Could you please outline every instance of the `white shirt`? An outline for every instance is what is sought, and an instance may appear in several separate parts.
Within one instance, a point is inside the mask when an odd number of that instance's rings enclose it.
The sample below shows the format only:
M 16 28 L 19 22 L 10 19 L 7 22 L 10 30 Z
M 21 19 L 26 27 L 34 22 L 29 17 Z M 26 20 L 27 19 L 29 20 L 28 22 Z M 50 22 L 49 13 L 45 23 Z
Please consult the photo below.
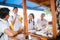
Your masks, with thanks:
M 47 36 L 46 34 L 48 34 L 49 37 L 52 37 L 52 33 L 53 35 L 52 30 L 52 25 L 47 25 L 47 20 L 45 19 L 42 20 L 40 19 L 37 20 L 37 25 L 40 24 L 39 26 L 42 26 L 37 28 L 39 28 L 39 30 L 41 29 L 41 31 L 36 32 L 38 33 L 37 34 L 43 35 L 44 37 L 44 35 Z M 41 25 L 45 25 L 46 26 L 43 26 Z
M 16 20 L 14 24 L 14 31 L 16 31 L 20 28 L 22 28 L 22 22 L 17 19 L 21 16 L 17 15 L 16 18 Z M 12 11 L 12 15 L 10 14 L 9 21 L 10 23 L 12 19 L 13 20 L 15 17 L 14 13 Z
M 46 25 L 47 24 L 47 20 L 46 19 L 40 20 L 42 19 L 38 19 L 37 22 L 37 24 Z
M 28 22 L 28 30 L 33 30 L 33 29 L 35 26 L 35 22 L 31 21 L 30 20 L 30 24 L 28 20 Z
M 4 32 L 6 30 L 4 29 L 9 29 L 9 25 L 8 21 L 3 21 L 5 20 L 0 19 L 0 33 L 3 33 L 5 34 L 0 38 L 0 40 L 8 40 L 8 35 L 4 33 Z
M 47 20 L 45 19 L 42 20 L 40 19 L 37 20 L 37 25 L 38 29 L 42 29 L 46 28 L 47 24 Z

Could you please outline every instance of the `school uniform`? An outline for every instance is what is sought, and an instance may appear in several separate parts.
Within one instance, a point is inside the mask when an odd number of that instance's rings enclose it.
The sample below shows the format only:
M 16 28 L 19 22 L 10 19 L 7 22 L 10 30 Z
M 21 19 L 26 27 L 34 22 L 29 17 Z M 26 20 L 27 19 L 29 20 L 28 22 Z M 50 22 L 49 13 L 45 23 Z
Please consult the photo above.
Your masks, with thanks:
M 42 34 L 40 35 L 52 37 L 52 33 L 53 35 L 52 30 L 52 26 L 47 25 L 47 20 L 45 19 L 42 20 L 38 19 L 37 22 L 38 27 L 40 31 L 36 33 L 38 34 Z
M 4 33 L 6 32 L 3 32 L 7 29 L 9 29 L 9 25 L 8 21 L 6 21 L 2 19 L 0 19 L 0 36 L 2 32 L 3 34 L 0 39 L 1 40 L 8 40 L 8 35 Z
M 43 29 L 46 28 L 47 24 L 47 20 L 46 19 L 40 20 L 42 19 L 38 19 L 37 22 L 37 24 L 35 24 L 39 27 L 37 28 L 40 28 L 41 31 Z
M 28 30 L 33 30 L 35 27 L 35 22 L 33 21 L 28 21 Z
M 42 19 L 38 19 L 37 22 L 37 24 L 46 25 L 47 24 L 47 20 L 46 19 L 40 20 Z
M 17 15 L 16 18 L 14 25 L 14 29 L 12 30 L 17 31 L 18 31 L 19 28 L 24 28 L 22 26 L 22 22 L 19 20 L 17 19 L 21 16 Z M 15 17 L 15 15 L 12 11 L 12 14 L 10 14 L 9 21 L 10 24 L 12 19 L 13 20 Z
M 38 31 L 39 29 L 39 32 L 36 32 L 37 34 L 46 35 L 43 33 L 47 32 L 45 30 L 47 27 L 46 28 L 47 24 L 47 20 L 46 19 L 40 20 L 42 19 L 38 19 L 37 22 L 36 27 Z
M 33 21 L 28 21 L 28 32 L 32 33 L 36 33 L 36 28 L 35 21 L 31 20 Z
M 20 29 L 18 28 L 23 28 L 22 25 L 22 20 L 21 22 L 18 18 L 21 16 L 17 15 L 16 18 L 15 22 L 13 26 L 14 26 L 13 29 L 13 31 L 18 31 Z M 9 23 L 11 23 L 11 19 L 12 21 L 15 17 L 15 15 L 12 11 L 12 14 L 10 14 Z M 16 37 L 19 39 L 24 39 L 25 35 L 24 37 L 24 34 L 20 33 L 22 34 L 17 35 Z
M 36 32 L 35 27 L 35 21 L 31 20 L 33 21 L 28 20 L 28 30 L 31 34 L 32 33 Z M 38 38 L 34 37 L 31 36 L 31 40 L 38 40 Z

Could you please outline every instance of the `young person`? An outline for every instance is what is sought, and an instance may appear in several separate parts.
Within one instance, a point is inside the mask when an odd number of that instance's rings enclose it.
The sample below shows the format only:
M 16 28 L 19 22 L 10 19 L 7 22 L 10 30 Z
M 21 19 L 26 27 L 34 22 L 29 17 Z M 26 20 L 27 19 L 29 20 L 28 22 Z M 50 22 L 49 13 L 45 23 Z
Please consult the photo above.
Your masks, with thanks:
M 23 29 L 22 24 L 22 20 L 21 16 L 18 15 L 18 9 L 19 8 L 15 7 L 14 6 L 12 14 L 10 14 L 9 21 L 11 27 L 10 28 L 14 31 L 18 32 L 20 34 L 16 36 L 18 39 L 23 38 L 21 37 L 25 38 L 23 37 L 24 35 L 23 33 L 22 35 Z
M 29 14 L 28 26 L 28 30 L 33 30 L 35 27 L 34 15 L 32 12 L 31 14 Z
M 0 8 L 0 40 L 8 40 L 8 36 L 11 37 L 12 37 L 18 34 L 17 32 L 13 31 L 10 30 L 9 25 L 8 19 L 9 17 L 9 11 L 11 11 L 7 8 Z
M 42 13 L 40 18 L 37 20 L 37 24 L 38 24 L 42 27 L 39 29 L 43 30 L 42 29 L 46 28 L 47 24 L 47 20 L 43 18 L 46 16 L 44 15 L 46 14 Z
M 16 7 L 14 7 L 12 14 L 11 13 L 9 19 L 10 23 L 13 25 L 13 28 L 10 28 L 15 31 L 20 31 L 22 28 L 22 20 L 19 20 L 19 18 L 21 18 L 18 14 L 18 8 Z

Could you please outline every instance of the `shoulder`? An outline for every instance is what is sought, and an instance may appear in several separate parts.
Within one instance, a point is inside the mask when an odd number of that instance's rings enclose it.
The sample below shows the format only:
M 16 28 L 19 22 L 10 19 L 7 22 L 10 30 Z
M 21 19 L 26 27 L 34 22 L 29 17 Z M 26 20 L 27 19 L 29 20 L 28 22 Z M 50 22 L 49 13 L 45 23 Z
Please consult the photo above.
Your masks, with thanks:
M 10 10 L 9 15 L 13 15 L 15 14 L 11 11 Z
M 45 19 L 44 20 L 45 22 L 49 22 Z
M 7 24 L 9 24 L 8 21 L 6 25 L 5 23 L 0 21 L 0 27 L 4 27 L 2 28 L 7 27 Z
M 0 25 L 4 24 L 2 23 L 4 22 L 0 21 Z
M 43 20 L 48 21 L 46 19 Z
M 42 20 L 38 19 L 37 19 L 38 22 Z
M 0 30 L 3 30 L 4 26 L 3 28 L 4 25 L 3 22 L 0 21 Z
M 0 26 L 4 25 L 3 24 L 0 20 Z
M 41 20 L 39 18 L 36 20 Z

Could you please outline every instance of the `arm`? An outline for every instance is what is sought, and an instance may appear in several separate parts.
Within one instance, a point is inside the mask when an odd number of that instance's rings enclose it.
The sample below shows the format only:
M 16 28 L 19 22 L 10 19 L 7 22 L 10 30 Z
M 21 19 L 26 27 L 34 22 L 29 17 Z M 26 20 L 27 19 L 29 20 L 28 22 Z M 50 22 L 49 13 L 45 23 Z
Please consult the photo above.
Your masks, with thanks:
M 18 34 L 17 32 L 12 31 L 8 29 L 4 29 L 6 30 L 4 31 L 8 36 L 12 37 Z
M 24 26 L 23 28 L 21 20 L 18 24 L 18 28 L 17 32 L 20 33 L 22 33 L 24 30 Z
M 18 32 L 18 34 L 22 33 L 24 30 L 21 28 L 19 28 L 17 32 Z
M 9 21 L 10 25 L 10 29 L 13 30 L 14 29 L 14 25 L 16 20 L 16 16 L 14 19 L 13 16 L 10 16 Z
M 12 14 L 9 18 L 9 20 L 14 26 L 14 24 L 16 20 L 16 16 L 18 15 L 13 16 Z
M 15 18 L 11 20 L 11 23 L 14 25 L 16 18 L 15 16 Z

